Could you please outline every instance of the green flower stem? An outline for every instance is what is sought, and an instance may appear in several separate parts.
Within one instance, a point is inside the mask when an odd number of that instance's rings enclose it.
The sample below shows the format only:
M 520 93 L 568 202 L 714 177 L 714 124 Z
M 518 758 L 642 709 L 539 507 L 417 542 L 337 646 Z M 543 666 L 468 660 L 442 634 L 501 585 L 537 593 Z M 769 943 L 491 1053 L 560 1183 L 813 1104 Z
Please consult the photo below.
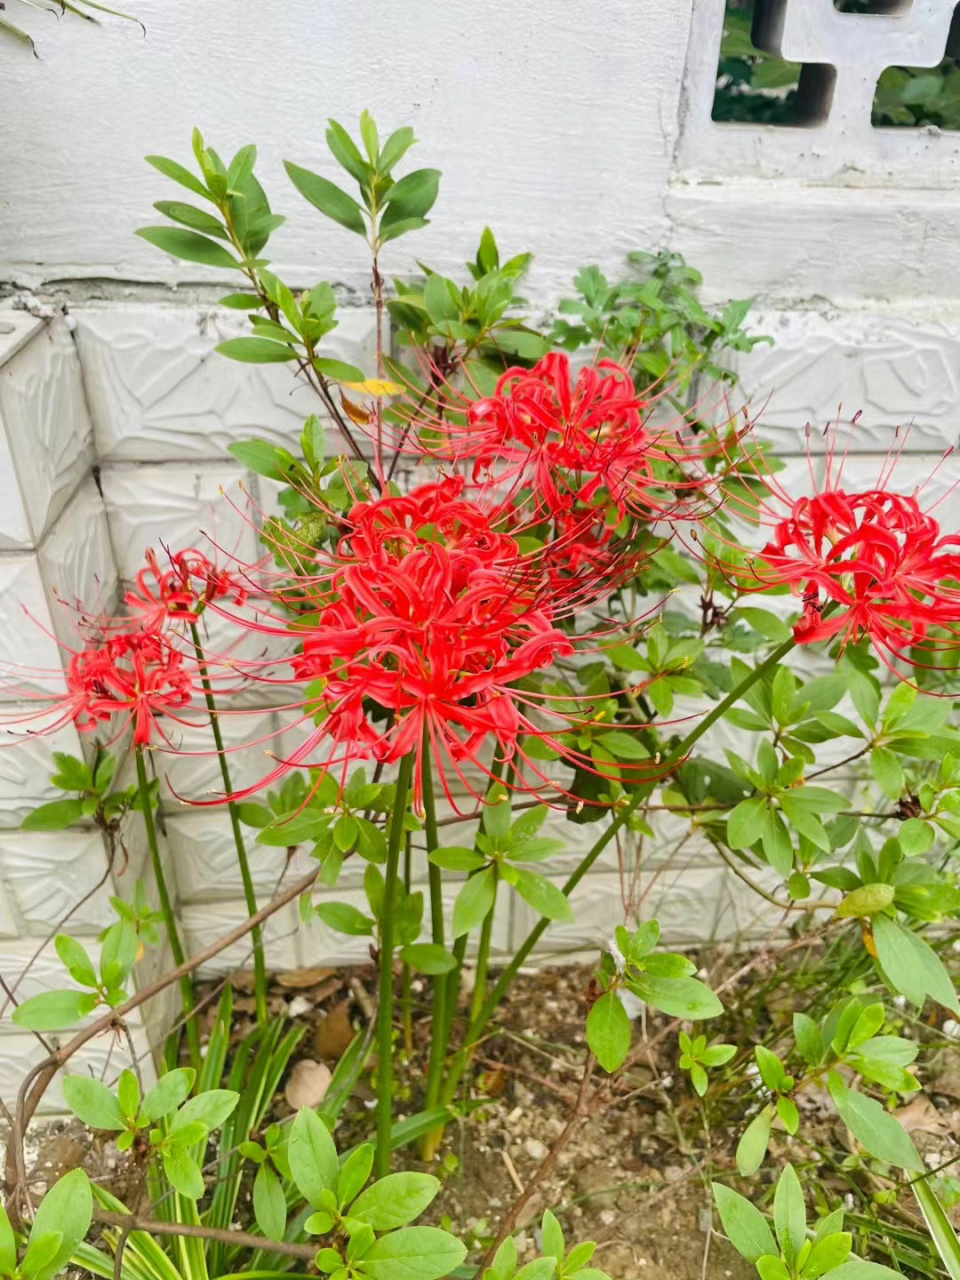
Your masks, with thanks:
M 234 793 L 219 721 L 219 717 L 209 677 L 197 624 L 191 622 L 190 629 L 224 786 L 228 796 Z M 248 916 L 254 916 L 258 910 L 254 886 L 237 807 L 233 801 L 228 801 L 228 808 L 241 877 Z M 257 925 L 251 932 L 254 965 L 256 1010 L 258 1026 L 265 1028 L 268 1022 L 266 969 L 262 929 Z
M 179 968 L 185 961 L 185 953 L 181 943 L 167 885 L 159 849 L 150 794 L 150 789 L 142 746 L 137 745 L 134 750 L 141 807 L 164 922 L 175 965 Z M 200 1043 L 198 1024 L 194 1012 L 196 1004 L 191 976 L 185 975 L 179 980 L 184 1009 L 186 1029 L 191 1064 L 199 1071 L 201 1063 Z
M 474 1023 L 482 1007 L 486 993 L 492 935 L 499 879 L 496 875 L 496 864 L 494 864 L 494 899 L 482 923 L 478 948 L 474 988 L 471 1005 L 470 1026 Z
M 393 1007 L 393 966 L 395 911 L 399 874 L 400 855 L 404 844 L 404 820 L 414 763 L 414 753 L 410 753 L 400 761 L 395 799 L 389 829 L 387 859 L 384 883 L 384 894 L 381 909 L 379 945 L 379 1002 L 377 1035 L 378 1055 L 376 1126 L 376 1168 L 378 1177 L 389 1175 L 391 1164 L 391 1135 L 394 1082 L 392 1055 Z
M 439 846 L 439 841 L 429 744 L 425 743 L 423 758 L 424 829 L 427 850 L 432 940 L 435 945 L 445 946 L 445 930 L 442 894 L 442 870 L 429 861 L 429 854 Z M 427 1079 L 425 1108 L 429 1110 L 435 1107 L 439 1096 L 447 1045 L 444 1033 L 447 1026 L 447 999 L 449 988 L 447 974 L 438 974 L 432 980 L 432 1029 Z
M 519 969 L 520 969 L 551 922 L 543 916 L 530 932 L 507 967 L 503 970 L 489 995 L 468 1026 L 464 1044 L 451 1066 L 440 1101 L 447 1105 L 455 1095 L 472 1046 L 478 1041 Z M 685 757 L 698 740 L 759 680 L 776 667 L 792 651 L 796 642 L 792 636 L 779 646 L 761 663 L 750 671 L 739 684 L 706 715 L 678 746 L 664 765 L 664 776 Z M 636 791 L 629 802 L 619 811 L 564 884 L 563 892 L 568 898 L 617 833 L 648 796 L 653 787 L 643 787 Z

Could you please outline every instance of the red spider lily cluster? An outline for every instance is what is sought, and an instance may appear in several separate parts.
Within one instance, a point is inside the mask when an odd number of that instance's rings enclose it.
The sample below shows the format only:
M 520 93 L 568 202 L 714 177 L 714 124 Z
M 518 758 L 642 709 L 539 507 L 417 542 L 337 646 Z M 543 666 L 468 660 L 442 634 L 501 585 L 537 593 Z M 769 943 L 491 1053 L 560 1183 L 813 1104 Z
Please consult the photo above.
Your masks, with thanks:
M 71 721 L 82 734 L 108 729 L 112 741 L 131 728 L 133 744 L 141 748 L 160 741 L 173 745 L 165 722 L 192 723 L 186 714 L 201 686 L 195 655 L 183 643 L 182 624 L 196 623 L 205 607 L 217 598 L 229 598 L 241 604 L 247 596 L 244 588 L 201 553 L 192 549 L 168 555 L 169 568 L 163 568 L 155 552 L 148 552 L 146 565 L 124 598 L 127 616 L 85 620 L 82 627 L 83 647 L 69 652 L 65 669 L 66 695 L 55 700 L 23 694 L 41 705 L 24 719 L 45 721 L 43 732 L 51 732 Z M 23 724 L 24 716 L 8 723 Z M 49 715 L 51 700 L 55 715 Z
M 415 756 L 415 803 L 421 804 L 427 752 L 435 762 L 447 798 L 454 778 L 478 796 L 465 765 L 490 775 L 494 752 L 516 789 L 565 795 L 537 760 L 558 756 L 579 769 L 597 772 L 598 764 L 574 744 L 583 721 L 542 677 L 555 664 L 623 638 L 603 619 L 585 635 L 582 618 L 640 569 L 663 529 L 710 520 L 724 481 L 735 468 L 729 442 L 650 427 L 650 407 L 637 395 L 627 371 L 608 361 L 574 374 L 565 355 L 550 355 L 531 369 L 509 369 L 489 396 L 463 402 L 452 412 L 396 413 L 406 450 L 442 472 L 400 494 L 386 482 L 379 456 L 380 498 L 362 494 L 346 514 L 322 508 L 338 534 L 327 551 L 304 544 L 308 571 L 271 583 L 260 565 L 232 575 L 196 551 L 153 555 L 125 597 L 126 616 L 103 624 L 88 644 L 70 658 L 61 715 L 89 733 L 117 717 L 140 747 L 158 741 L 178 749 L 162 722 L 183 723 L 199 689 L 197 662 L 184 632 L 209 608 L 237 629 L 283 641 L 287 657 L 220 663 L 252 686 L 304 689 L 285 709 L 297 709 L 309 731 L 244 797 L 300 767 L 343 772 L 358 758 L 388 763 Z M 742 591 L 790 586 L 804 601 L 794 634 L 800 643 L 869 637 L 881 652 L 901 658 L 936 627 L 955 625 L 960 614 L 960 539 L 945 536 L 916 500 L 879 488 L 847 493 L 829 468 L 824 491 L 794 501 L 766 475 L 771 500 L 758 504 L 774 531 L 759 556 L 736 571 Z M 653 778 L 654 765 L 614 765 L 617 780 Z
M 843 484 L 844 457 L 836 465 L 837 430 L 829 428 L 824 480 L 818 488 L 814 468 L 809 469 L 816 492 L 794 499 L 769 472 L 762 476 L 769 498 L 757 499 L 755 515 L 773 529 L 758 558 L 748 557 L 747 568 L 733 571 L 740 590 L 755 591 L 787 586 L 802 600 L 802 612 L 793 629 L 796 643 L 809 644 L 839 639 L 841 647 L 867 638 L 886 664 L 920 665 L 916 647 L 925 645 L 934 629 L 951 634 L 960 621 L 960 536 L 944 534 L 936 517 L 922 507 L 917 493 L 901 494 L 888 487 L 904 442 L 891 453 L 874 487 L 858 490 Z

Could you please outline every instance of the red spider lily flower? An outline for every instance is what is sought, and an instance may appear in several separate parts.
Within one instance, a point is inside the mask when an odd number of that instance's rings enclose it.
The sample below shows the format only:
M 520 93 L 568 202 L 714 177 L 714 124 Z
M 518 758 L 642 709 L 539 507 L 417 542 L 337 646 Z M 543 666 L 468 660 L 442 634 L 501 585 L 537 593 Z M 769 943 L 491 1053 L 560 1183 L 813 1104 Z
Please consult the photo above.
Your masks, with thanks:
M 840 636 L 845 645 L 867 635 L 879 650 L 902 658 L 909 647 L 924 640 L 932 626 L 949 627 L 960 622 L 960 537 L 942 535 L 938 521 L 922 511 L 915 497 L 877 490 L 856 493 L 834 490 L 796 501 L 788 518 L 779 522 L 761 555 L 777 583 L 787 583 L 804 598 L 804 614 L 794 629 L 797 641 L 807 644 Z M 827 616 L 823 616 L 827 601 L 835 606 Z
M 837 464 L 837 429 L 827 428 L 825 480 L 817 486 L 813 465 L 809 469 L 816 493 L 794 499 L 771 473 L 761 475 L 768 497 L 740 495 L 736 505 L 773 529 L 758 557 L 748 556 L 744 566 L 732 570 L 742 590 L 756 591 L 787 584 L 803 601 L 803 614 L 793 629 L 797 642 L 807 644 L 839 638 L 843 646 L 867 637 L 889 667 L 895 658 L 918 665 L 910 647 L 926 642 L 933 628 L 955 629 L 960 622 L 960 536 L 944 534 L 936 518 L 921 506 L 918 493 L 902 494 L 888 487 L 907 437 L 904 433 L 888 457 L 875 486 L 859 490 L 843 484 L 843 472 L 852 438 Z
M 134 745 L 147 746 L 159 738 L 168 741 L 157 721 L 163 716 L 184 723 L 178 713 L 192 702 L 194 694 L 194 668 L 178 651 L 153 632 L 131 630 L 126 633 L 112 632 L 96 638 L 71 655 L 65 672 L 66 692 L 59 696 L 27 695 L 41 707 L 6 723 L 14 724 L 42 720 L 45 726 L 35 732 L 47 734 L 71 722 L 82 733 L 91 733 L 115 720 L 120 720 L 113 738 L 117 738 L 132 724 Z
M 470 465 L 472 483 L 486 491 L 499 490 L 514 504 L 529 497 L 535 519 L 552 518 L 585 509 L 584 522 L 587 527 L 612 506 L 620 517 L 628 513 L 642 520 L 665 518 L 687 519 L 702 515 L 704 502 L 717 483 L 703 466 L 708 457 L 721 451 L 686 429 L 650 428 L 653 403 L 637 395 L 628 370 L 608 359 L 573 373 L 567 354 L 551 352 L 530 369 L 510 368 L 501 376 L 492 395 L 473 400 L 446 386 L 436 393 L 436 410 L 427 412 L 424 395 L 412 403 L 402 438 L 403 446 L 455 465 Z M 402 419 L 402 405 L 392 411 Z
M 284 633 L 301 646 L 290 662 L 294 680 L 310 685 L 308 707 L 322 717 L 305 741 L 258 784 L 232 797 L 237 800 L 275 782 L 291 768 L 312 764 L 322 747 L 329 753 L 318 768 L 369 756 L 387 763 L 415 753 L 414 799 L 421 806 L 425 749 L 436 759 L 440 781 L 450 802 L 450 768 L 473 795 L 477 794 L 463 771 L 468 760 L 489 774 L 481 759 L 484 747 L 495 745 L 501 758 L 512 763 L 516 788 L 530 790 L 549 782 L 522 746 L 522 738 L 536 738 L 564 757 L 573 754 L 554 735 L 570 728 L 571 716 L 561 716 L 553 733 L 534 720 L 533 707 L 543 712 L 543 699 L 517 685 L 575 650 L 570 637 L 557 627 L 542 556 L 524 556 L 515 538 L 497 528 L 498 513 L 461 498 L 465 482 L 460 477 L 420 486 L 407 495 L 357 504 L 348 515 L 335 560 L 308 585 L 298 583 L 298 621 Z M 278 635 L 282 629 L 251 619 L 249 626 Z M 525 765 L 536 774 L 536 784 L 525 782 Z M 375 707 L 382 713 L 376 723 L 370 715 Z
M 170 569 L 163 569 L 155 552 L 151 549 L 146 554 L 147 567 L 138 573 L 133 587 L 124 595 L 124 602 L 130 615 L 136 618 L 143 630 L 154 632 L 162 631 L 171 620 L 195 624 L 206 604 L 217 598 L 228 596 L 241 605 L 246 598 L 246 591 L 227 571 L 220 569 L 199 551 L 188 549 L 170 555 Z

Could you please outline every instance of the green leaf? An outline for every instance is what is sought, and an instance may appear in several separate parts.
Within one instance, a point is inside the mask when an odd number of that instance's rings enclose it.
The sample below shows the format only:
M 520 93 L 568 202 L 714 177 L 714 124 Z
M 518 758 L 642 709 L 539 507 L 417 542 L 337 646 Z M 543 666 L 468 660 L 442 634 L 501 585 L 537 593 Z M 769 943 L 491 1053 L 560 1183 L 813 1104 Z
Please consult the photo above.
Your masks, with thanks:
M 855 1259 L 846 1263 L 823 1276 L 820 1280 L 903 1280 L 903 1273 L 880 1264 Z
M 48 1266 L 38 1273 L 38 1279 L 43 1276 L 53 1276 L 64 1268 L 81 1241 L 85 1239 L 91 1225 L 93 1210 L 93 1197 L 87 1173 L 78 1168 L 61 1177 L 47 1193 L 38 1207 L 31 1229 L 31 1239 L 58 1232 L 62 1241 Z
M 74 939 L 66 935 L 58 935 L 55 941 L 55 948 L 60 959 L 74 980 L 84 986 L 94 988 L 98 987 L 98 979 L 92 962 L 84 947 Z
M 319 1204 L 324 1191 L 336 1192 L 339 1173 L 339 1162 L 335 1145 L 328 1129 L 313 1111 L 308 1108 L 301 1108 L 292 1124 L 288 1148 L 288 1157 L 292 1176 L 303 1197 L 312 1204 Z
M 212 1089 L 203 1092 L 185 1102 L 173 1119 L 168 1132 L 172 1134 L 189 1123 L 200 1122 L 208 1130 L 214 1130 L 220 1127 L 235 1109 L 240 1098 L 240 1094 L 234 1090 L 224 1089 Z
M 802 1268 L 801 1275 L 804 1279 L 822 1276 L 826 1273 L 834 1270 L 845 1262 L 850 1253 L 852 1245 L 852 1237 L 848 1232 L 834 1231 L 815 1242 L 806 1262 Z
M 249 311 L 258 310 L 263 304 L 261 299 L 257 294 L 241 293 L 232 293 L 218 299 L 218 305 L 232 310 Z
M 737 804 L 727 817 L 727 842 L 731 849 L 748 849 L 760 838 L 764 830 L 766 807 L 763 798 L 753 797 L 744 800 Z
M 369 166 L 363 159 L 346 129 L 333 119 L 328 119 L 328 128 L 325 135 L 328 147 L 336 160 L 359 183 L 367 181 L 371 171 Z
M 767 1106 L 753 1118 L 741 1137 L 738 1144 L 735 1157 L 738 1171 L 742 1176 L 752 1176 L 760 1167 L 766 1154 L 772 1126 L 773 1112 L 771 1107 Z
M 351 1219 L 366 1223 L 376 1231 L 388 1231 L 405 1226 L 420 1216 L 435 1198 L 441 1187 L 440 1180 L 430 1174 L 403 1172 L 388 1175 L 378 1180 L 358 1197 L 351 1206 L 349 1215 Z
M 32 1232 L 20 1271 L 23 1280 L 41 1280 L 45 1277 L 52 1276 L 56 1269 L 55 1263 L 62 1246 L 62 1234 L 57 1231 L 40 1234 Z
M 321 902 L 314 907 L 314 914 L 334 931 L 350 936 L 363 936 L 372 935 L 374 931 L 374 921 L 353 905 L 346 903 L 333 903 Z
M 87 1076 L 78 1074 L 64 1076 L 62 1083 L 64 1097 L 71 1110 L 83 1123 L 94 1129 L 122 1131 L 127 1127 L 118 1099 L 104 1083 Z
M 236 361 L 247 363 L 273 363 L 286 362 L 297 358 L 297 352 L 290 347 L 269 338 L 257 337 L 237 337 L 218 344 L 215 349 L 221 354 Z
M 402 219 L 424 217 L 436 201 L 441 173 L 438 169 L 425 168 L 410 172 L 394 184 L 390 189 L 386 197 L 388 208 L 382 220 L 382 225 L 389 225 Z
M 413 129 L 408 126 L 404 126 L 392 133 L 382 147 L 379 163 L 380 172 L 389 172 L 416 141 Z
M 629 761 L 634 760 L 641 760 L 649 758 L 650 753 L 635 735 L 624 730 L 615 730 L 597 735 L 596 740 L 616 758 Z
M 493 867 L 488 867 L 467 879 L 458 894 L 454 905 L 452 931 L 455 938 L 467 933 L 480 925 L 494 905 L 496 890 L 496 879 Z
M 91 1011 L 96 1000 L 96 996 L 89 992 L 65 990 L 41 993 L 22 1002 L 12 1013 L 12 1022 L 31 1031 L 58 1031 L 70 1028 Z
M 563 1261 L 566 1251 L 564 1236 L 559 1221 L 548 1208 L 543 1215 L 541 1225 L 542 1251 L 546 1256 L 554 1258 L 558 1264 Z M 577 1269 L 571 1265 L 571 1270 Z
M 752 1263 L 756 1263 L 759 1257 L 777 1252 L 772 1232 L 764 1216 L 749 1200 L 724 1185 L 712 1182 L 712 1190 L 724 1231 L 738 1253 Z
M 788 1163 L 784 1168 L 777 1183 L 774 1200 L 774 1217 L 775 1229 L 781 1252 L 790 1267 L 794 1266 L 806 1236 L 806 1214 L 803 1194 L 798 1177 L 792 1166 Z
M 287 472 L 290 466 L 296 467 L 296 461 L 287 451 L 259 439 L 231 443 L 227 449 L 234 457 L 250 470 L 273 480 L 284 481 L 289 478 Z M 262 806 L 241 805 L 240 809 L 247 810 L 254 808 L 262 810 Z M 249 825 L 262 827 L 269 823 L 259 820 Z M 250 822 L 245 816 L 242 821 Z M 273 821 L 272 813 L 268 821 Z M 256 341 L 254 338 L 244 341 Z
M 178 1068 L 168 1072 L 148 1091 L 143 1100 L 141 1111 L 144 1119 L 149 1122 L 154 1122 L 167 1115 L 187 1098 L 194 1083 L 195 1071 L 191 1068 Z
M 464 847 L 451 846 L 438 848 L 429 853 L 429 861 L 440 868 L 453 871 L 471 871 L 484 866 L 487 860 L 480 854 L 476 850 Z
M 878 962 L 894 987 L 920 1008 L 928 996 L 959 1014 L 960 1004 L 952 980 L 936 952 L 921 938 L 910 929 L 885 916 L 877 916 L 873 922 L 873 934 L 876 945 Z
M 893 902 L 895 895 L 895 886 L 880 882 L 874 882 L 862 885 L 847 894 L 837 908 L 836 917 L 841 918 L 870 917 L 884 911 Z
M 765 1255 L 757 1260 L 756 1266 L 761 1280 L 792 1280 L 789 1270 L 783 1260 L 777 1255 Z
M 403 947 L 400 952 L 401 959 L 416 971 L 430 975 L 438 975 L 452 971 L 456 966 L 456 958 L 440 944 L 426 943 L 414 943 Z
M 186 1145 L 165 1145 L 162 1149 L 162 1162 L 165 1175 L 170 1183 L 180 1194 L 193 1201 L 199 1200 L 204 1194 L 204 1180 L 200 1167 L 190 1154 Z
M 599 998 L 590 1009 L 586 1024 L 586 1034 L 588 1046 L 603 1069 L 611 1073 L 621 1067 L 629 1052 L 632 1038 L 632 1023 L 616 991 L 608 991 Z
M 200 180 L 183 166 L 174 161 L 158 155 L 147 155 L 144 160 L 160 172 L 196 194 L 202 197 L 212 201 L 213 197 Z
M 228 233 L 220 220 L 204 210 L 198 209 L 191 205 L 172 201 L 160 201 L 154 203 L 154 208 L 169 218 L 199 232 L 223 238 L 228 238 Z
M 437 1227 L 405 1227 L 380 1238 L 365 1252 L 359 1263 L 361 1271 L 372 1280 L 438 1280 L 459 1266 L 467 1254 L 466 1247 L 453 1235 Z
M 933 1241 L 948 1273 L 952 1280 L 960 1280 L 960 1242 L 942 1205 L 933 1189 L 925 1178 L 912 1183 L 911 1188 L 915 1195 Z
M 341 1208 L 351 1203 L 361 1190 L 368 1179 L 372 1170 L 375 1153 L 374 1144 L 366 1143 L 358 1147 L 347 1156 L 340 1171 L 338 1186 L 338 1200 Z
M 557 886 L 542 876 L 521 868 L 514 868 L 512 874 L 513 885 L 522 898 L 541 916 L 553 921 L 573 922 L 574 918 L 573 910 L 568 899 Z
M 353 232 L 365 237 L 368 232 L 359 205 L 344 191 L 328 180 L 286 160 L 284 166 L 288 175 L 300 194 L 325 215 Z
M 362 382 L 366 379 L 363 371 L 356 366 L 339 360 L 326 358 L 318 358 L 313 361 L 314 368 L 325 378 L 338 382 L 353 383 Z
M 0 1205 L 0 1276 L 11 1277 L 15 1274 L 17 1265 L 17 1241 L 9 1220 L 6 1210 Z
M 255 1218 L 258 1225 L 268 1239 L 279 1241 L 284 1239 L 287 1219 L 286 1200 L 281 1183 L 268 1163 L 264 1162 L 259 1167 L 254 1182 L 252 1198 Z
M 62 830 L 79 821 L 84 814 L 81 800 L 65 799 L 51 802 L 41 805 L 28 814 L 21 825 L 21 829 L 28 831 L 43 831 Z
M 924 1172 L 924 1167 L 911 1138 L 896 1119 L 877 1101 L 850 1089 L 837 1072 L 831 1071 L 828 1076 L 828 1088 L 842 1120 L 869 1154 L 888 1163 L 911 1172 Z
M 127 920 L 120 920 L 108 928 L 103 938 L 100 960 L 101 979 L 104 986 L 110 988 L 117 986 L 130 974 L 136 961 L 140 944 L 136 928 Z
M 897 756 L 886 747 L 877 746 L 870 752 L 870 765 L 872 774 L 888 799 L 895 802 L 901 797 L 905 783 L 903 769 Z
M 221 245 L 196 232 L 175 227 L 152 226 L 138 229 L 136 234 L 164 252 L 182 260 L 199 263 L 216 268 L 240 269 L 240 263 Z
M 638 994 L 653 1007 L 673 1017 L 687 1018 L 697 1020 L 719 1016 L 723 1011 L 723 1005 L 714 992 L 700 980 L 689 977 L 677 978 L 644 976 L 632 983 Z

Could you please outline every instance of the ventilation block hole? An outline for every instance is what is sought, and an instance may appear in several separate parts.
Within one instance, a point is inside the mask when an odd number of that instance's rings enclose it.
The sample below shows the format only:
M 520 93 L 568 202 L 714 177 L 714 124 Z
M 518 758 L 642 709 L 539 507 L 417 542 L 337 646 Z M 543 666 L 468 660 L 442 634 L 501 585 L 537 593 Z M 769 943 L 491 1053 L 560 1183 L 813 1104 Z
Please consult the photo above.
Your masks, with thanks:
M 960 130 L 960 4 L 955 9 L 947 40 L 944 59 L 936 67 L 889 66 L 879 77 L 874 96 L 871 123 L 878 128 L 902 127 L 913 128 L 933 126 L 946 131 Z
M 790 62 L 758 46 L 757 40 L 768 25 L 763 0 L 727 0 L 712 115 L 714 121 L 725 123 L 744 123 L 789 126 L 815 126 L 824 122 L 828 115 L 836 76 L 834 67 L 826 64 L 801 64 Z

